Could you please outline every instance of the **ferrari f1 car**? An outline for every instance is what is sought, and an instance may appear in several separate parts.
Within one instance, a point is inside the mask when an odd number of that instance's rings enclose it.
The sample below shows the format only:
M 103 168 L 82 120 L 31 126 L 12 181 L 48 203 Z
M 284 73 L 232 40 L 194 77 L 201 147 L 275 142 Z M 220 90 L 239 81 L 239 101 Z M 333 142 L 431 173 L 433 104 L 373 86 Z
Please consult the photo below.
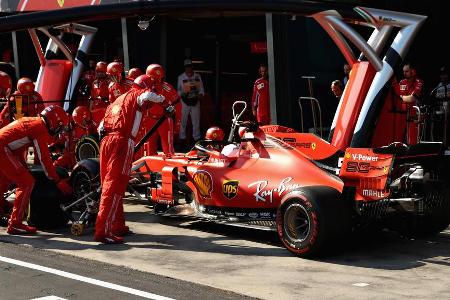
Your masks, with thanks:
M 251 122 L 242 122 L 241 117 L 245 109 L 245 103 L 235 103 L 232 126 L 228 140 L 223 144 L 207 140 L 197 143 L 192 151 L 170 157 L 162 155 L 144 157 L 134 163 L 129 189 L 139 197 L 143 195 L 154 204 L 155 212 L 168 215 L 184 212 L 189 208 L 192 216 L 237 225 L 274 229 L 287 249 L 300 256 L 310 256 L 332 248 L 334 242 L 356 230 L 361 230 L 370 224 L 381 223 L 413 235 L 437 234 L 450 224 L 450 156 L 441 142 L 425 142 L 421 135 L 405 136 L 407 126 L 421 126 L 420 113 L 410 115 L 395 108 L 396 101 L 389 92 L 394 71 L 401 63 L 426 17 L 417 15 L 360 7 L 355 7 L 352 11 L 324 10 L 315 3 L 294 3 L 290 1 L 257 2 L 253 1 L 229 1 L 225 6 L 225 10 L 284 13 L 299 13 L 302 5 L 306 7 L 302 12 L 315 19 L 331 37 L 353 69 L 334 117 L 329 140 L 310 134 L 279 126 L 259 127 Z M 86 210 L 77 224 L 82 225 L 92 219 L 89 215 L 95 214 L 98 200 L 98 163 L 94 160 L 80 161 L 71 176 L 78 200 L 69 206 L 83 205 Z M 158 13 L 169 11 L 170 1 L 157 2 L 139 2 L 128 14 L 144 11 Z M 184 0 L 177 9 L 192 12 L 208 9 L 222 13 L 215 2 L 202 1 L 202 7 Z M 373 31 L 366 41 L 352 25 L 363 25 Z M 117 16 L 119 10 L 104 6 Z M 87 19 L 92 16 L 86 11 L 83 16 Z M 361 53 L 358 57 L 352 49 L 358 49 Z

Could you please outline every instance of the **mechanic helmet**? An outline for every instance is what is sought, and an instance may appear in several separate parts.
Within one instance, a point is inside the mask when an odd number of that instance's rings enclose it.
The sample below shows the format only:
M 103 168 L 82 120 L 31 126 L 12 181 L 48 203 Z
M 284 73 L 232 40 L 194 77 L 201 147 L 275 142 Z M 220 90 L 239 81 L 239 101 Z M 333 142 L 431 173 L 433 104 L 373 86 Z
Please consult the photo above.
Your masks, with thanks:
M 35 90 L 35 86 L 33 82 L 30 78 L 24 77 L 22 78 L 20 78 L 17 83 L 17 90 L 22 94 L 27 94 L 31 93 Z
M 142 71 L 138 68 L 133 68 L 128 71 L 128 75 L 127 77 L 132 80 L 135 80 L 138 76 L 142 75 Z
M 110 62 L 107 67 L 106 74 L 110 77 L 111 81 L 116 82 L 120 82 L 122 78 L 123 66 L 123 64 L 119 62 Z
M 210 127 L 207 131 L 205 135 L 205 139 L 207 140 L 218 141 L 223 141 L 224 137 L 224 133 L 222 129 L 216 126 L 212 127 Z
M 133 83 L 133 87 L 137 89 L 149 89 L 153 87 L 155 82 L 154 81 L 152 78 L 147 75 L 143 74 L 145 75 L 141 75 L 136 78 Z
M 2 98 L 8 96 L 11 90 L 12 84 L 10 76 L 7 73 L 0 71 L 0 98 Z
M 61 106 L 54 105 L 50 105 L 43 110 L 40 115 L 44 120 L 48 130 L 49 134 L 53 136 L 59 134 L 63 130 L 68 130 L 70 121 L 68 115 Z
M 158 64 L 152 64 L 148 66 L 146 70 L 146 74 L 156 81 L 156 83 L 161 83 L 163 79 L 165 76 L 165 72 L 162 66 Z
M 103 61 L 98 61 L 95 68 L 96 77 L 105 77 L 106 75 L 107 67 L 107 63 Z
M 77 106 L 72 113 L 72 118 L 74 122 L 74 123 L 83 128 L 86 128 L 91 120 L 92 119 L 90 110 L 85 106 Z

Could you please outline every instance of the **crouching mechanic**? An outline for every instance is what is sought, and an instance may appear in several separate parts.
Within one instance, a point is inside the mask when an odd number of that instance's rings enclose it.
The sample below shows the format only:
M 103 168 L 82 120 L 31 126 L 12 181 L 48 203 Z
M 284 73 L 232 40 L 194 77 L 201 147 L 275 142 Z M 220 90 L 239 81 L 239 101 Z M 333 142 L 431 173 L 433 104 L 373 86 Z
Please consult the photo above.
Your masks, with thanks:
M 101 196 L 96 224 L 94 240 L 100 242 L 110 244 L 123 243 L 123 236 L 129 232 L 129 228 L 125 224 L 122 199 L 127 187 L 134 153 L 134 145 L 136 136 L 140 127 L 142 116 L 146 109 L 154 103 L 160 103 L 164 101 L 164 96 L 155 93 L 151 91 L 153 85 L 152 81 L 149 77 L 145 84 L 145 88 L 131 90 L 117 98 L 114 103 L 110 104 L 107 108 L 103 122 L 100 126 L 99 130 L 104 136 L 101 143 L 100 154 L 100 177 L 102 188 Z
M 34 145 L 37 154 L 47 177 L 55 182 L 63 194 L 69 194 L 73 191 L 66 180 L 61 180 L 57 174 L 51 159 L 47 144 L 51 138 L 51 136 L 55 136 L 69 125 L 69 118 L 66 112 L 60 106 L 49 106 L 42 111 L 38 117 L 24 117 L 11 123 L 0 130 L 0 161 L 2 161 L 2 166 L 0 169 L 0 181 L 9 181 L 16 184 L 16 188 L 14 205 L 12 213 L 8 223 L 7 234 L 35 233 L 37 228 L 22 224 L 23 216 L 28 205 L 35 181 L 33 177 L 26 167 L 24 152 L 30 145 Z M 6 191 L 0 191 L 1 194 Z

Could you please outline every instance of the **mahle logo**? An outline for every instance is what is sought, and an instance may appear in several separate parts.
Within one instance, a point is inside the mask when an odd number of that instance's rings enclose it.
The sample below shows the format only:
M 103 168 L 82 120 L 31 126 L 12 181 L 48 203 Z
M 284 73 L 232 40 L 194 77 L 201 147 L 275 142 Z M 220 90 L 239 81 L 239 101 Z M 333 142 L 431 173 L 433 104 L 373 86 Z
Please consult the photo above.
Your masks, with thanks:
M 60 7 L 63 7 L 64 5 L 65 0 L 57 0 L 58 3 Z
M 223 183 L 222 187 L 223 195 L 230 200 L 236 196 L 237 195 L 239 182 L 238 180 L 225 180 Z
M 204 171 L 199 171 L 194 174 L 193 179 L 201 196 L 205 197 L 206 198 L 211 198 L 211 193 L 213 188 L 211 175 L 208 172 Z

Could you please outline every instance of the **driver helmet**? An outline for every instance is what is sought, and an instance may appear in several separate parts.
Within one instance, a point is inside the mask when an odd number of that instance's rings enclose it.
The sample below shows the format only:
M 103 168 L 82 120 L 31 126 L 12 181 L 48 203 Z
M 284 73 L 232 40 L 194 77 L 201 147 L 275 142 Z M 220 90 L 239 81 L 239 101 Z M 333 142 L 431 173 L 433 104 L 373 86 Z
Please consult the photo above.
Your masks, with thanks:
M 7 73 L 0 71 L 0 98 L 3 98 L 8 96 L 11 90 L 12 84 L 10 76 Z
M 85 106 L 77 106 L 72 113 L 72 118 L 75 124 L 83 128 L 87 128 L 88 124 L 92 121 L 91 113 L 87 107 Z
M 63 130 L 67 131 L 69 127 L 70 120 L 68 115 L 61 106 L 54 105 L 50 105 L 43 110 L 40 115 L 44 120 L 50 135 L 54 136 L 58 134 Z
M 123 68 L 123 64 L 119 62 L 110 62 L 112 63 L 108 64 L 106 73 L 113 82 L 120 82 L 122 79 Z
M 210 127 L 207 131 L 205 135 L 205 139 L 207 140 L 216 141 L 223 141 L 224 137 L 224 133 L 222 129 L 216 126 L 212 127 Z
M 17 90 L 22 94 L 28 94 L 32 93 L 35 89 L 35 86 L 33 82 L 30 78 L 24 77 L 22 78 L 20 78 L 17 83 Z

